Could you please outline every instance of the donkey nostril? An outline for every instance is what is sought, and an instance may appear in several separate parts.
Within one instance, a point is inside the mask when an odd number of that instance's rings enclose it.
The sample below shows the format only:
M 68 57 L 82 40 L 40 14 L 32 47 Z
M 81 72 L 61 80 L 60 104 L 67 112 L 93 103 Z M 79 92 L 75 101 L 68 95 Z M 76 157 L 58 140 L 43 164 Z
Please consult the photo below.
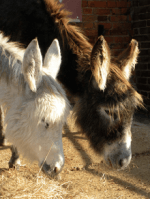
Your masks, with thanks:
M 54 168 L 54 173 L 58 173 L 59 172 L 59 168 L 57 167 Z
M 122 168 L 127 166 L 128 164 L 128 160 L 126 159 L 120 159 L 119 162 L 119 166 L 122 167 Z
M 119 166 L 122 167 L 123 165 L 123 160 L 121 158 L 119 161 Z

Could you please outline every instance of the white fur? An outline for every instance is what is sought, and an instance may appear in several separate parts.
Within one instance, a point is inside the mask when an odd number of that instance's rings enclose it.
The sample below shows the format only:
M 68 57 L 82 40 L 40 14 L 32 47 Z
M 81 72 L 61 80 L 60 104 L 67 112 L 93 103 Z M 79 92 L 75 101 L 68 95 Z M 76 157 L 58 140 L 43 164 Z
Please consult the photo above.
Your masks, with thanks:
M 41 69 L 42 71 L 42 57 L 38 43 L 37 39 L 35 39 L 31 41 L 25 52 L 23 60 L 23 68 L 22 66 L 23 74 L 24 76 L 26 81 L 27 81 L 30 88 L 33 92 L 36 92 L 39 85 L 40 85 L 42 78 Z
M 104 91 L 106 87 L 106 84 L 109 71 L 109 63 L 107 58 L 106 60 L 104 59 L 102 66 L 100 70 L 101 70 L 101 77 L 100 86 L 99 84 L 100 89 Z
M 100 43 L 98 42 L 94 45 L 91 56 L 91 65 L 92 65 L 94 69 L 93 72 L 94 77 L 95 75 L 95 80 L 97 84 L 97 86 L 96 86 L 95 82 L 93 85 L 97 87 L 98 86 L 99 89 L 104 91 L 106 87 L 107 79 L 109 73 L 110 67 L 110 57 L 109 50 L 106 45 L 106 41 L 104 40 L 103 36 L 100 36 L 98 40 L 100 41 Z
M 53 78 L 55 79 L 58 73 L 60 67 L 61 61 L 61 54 L 58 41 L 57 39 L 54 39 L 51 45 L 47 51 L 46 56 L 45 54 L 44 65 L 48 70 Z M 53 65 L 53 66 L 50 64 L 52 61 Z M 46 67 L 47 66 L 49 67 Z
M 3 108 L 5 115 L 4 122 L 6 127 L 5 134 L 6 138 L 16 146 L 19 151 L 31 161 L 38 161 L 40 166 L 47 156 L 46 163 L 54 168 L 57 167 L 60 171 L 64 163 L 64 158 L 62 142 L 62 128 L 69 112 L 69 104 L 64 91 L 54 78 L 56 77 L 60 65 L 61 59 L 60 53 L 57 57 L 59 60 L 53 63 L 53 57 L 48 63 L 47 69 L 50 67 L 56 66 L 55 77 L 50 77 L 50 70 L 46 74 L 46 70 L 42 68 L 42 60 L 37 40 L 34 40 L 30 43 L 25 52 L 25 56 L 23 58 L 24 51 L 20 50 L 11 43 L 7 43 L 7 39 L 0 35 L 0 60 L 1 58 L 0 67 L 1 76 L 0 87 L 0 104 Z M 30 74 L 32 65 L 32 71 L 33 73 L 32 80 L 26 76 L 30 75 Z M 56 51 L 52 54 L 54 47 L 54 45 L 50 52 L 50 56 L 56 55 Z M 58 42 L 53 42 L 57 44 L 56 48 L 59 48 Z M 22 59 L 23 61 L 23 65 L 24 69 L 22 71 Z M 49 124 L 48 128 L 45 128 L 46 124 Z M 39 71 L 35 72 L 38 66 Z

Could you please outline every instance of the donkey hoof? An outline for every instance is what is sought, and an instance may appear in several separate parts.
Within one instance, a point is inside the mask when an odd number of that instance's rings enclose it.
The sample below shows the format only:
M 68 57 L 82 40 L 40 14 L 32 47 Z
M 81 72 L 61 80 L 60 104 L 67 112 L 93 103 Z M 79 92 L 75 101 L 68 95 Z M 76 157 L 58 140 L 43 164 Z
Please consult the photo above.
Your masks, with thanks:
M 0 146 L 4 146 L 6 143 L 6 141 L 4 137 L 3 136 L 0 140 Z

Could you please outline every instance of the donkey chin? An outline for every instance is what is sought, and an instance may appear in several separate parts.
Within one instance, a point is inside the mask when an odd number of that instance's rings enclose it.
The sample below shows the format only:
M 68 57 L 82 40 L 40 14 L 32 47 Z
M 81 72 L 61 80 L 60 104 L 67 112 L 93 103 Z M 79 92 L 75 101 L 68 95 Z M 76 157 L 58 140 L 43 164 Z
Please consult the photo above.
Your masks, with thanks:
M 103 153 L 103 157 L 106 164 L 107 165 L 112 168 L 120 170 L 124 169 L 128 166 L 130 162 L 132 157 L 131 146 L 131 136 L 128 135 L 121 143 L 120 141 L 113 143 L 109 143 L 105 145 Z

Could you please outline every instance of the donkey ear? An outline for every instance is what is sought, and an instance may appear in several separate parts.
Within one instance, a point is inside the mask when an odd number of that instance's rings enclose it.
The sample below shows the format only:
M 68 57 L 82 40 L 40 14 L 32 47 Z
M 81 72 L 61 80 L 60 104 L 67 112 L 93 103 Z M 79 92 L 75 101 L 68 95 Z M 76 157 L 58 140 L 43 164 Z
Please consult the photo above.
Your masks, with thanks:
M 106 86 L 107 78 L 108 74 L 109 74 L 110 56 L 110 51 L 106 41 L 105 40 L 103 36 L 100 36 L 97 41 L 93 48 L 91 55 L 91 62 L 92 72 L 96 82 L 100 90 L 104 90 Z
M 47 51 L 47 52 L 44 59 L 44 67 L 47 68 L 50 73 L 51 76 L 55 79 L 56 79 L 56 77 L 60 68 L 61 60 L 61 55 L 59 43 L 57 39 L 54 39 L 52 43 Z
M 28 84 L 30 88 L 33 92 L 36 92 L 39 85 L 41 81 L 42 77 L 41 71 L 42 67 L 42 57 L 40 49 L 38 43 L 37 39 L 35 39 L 31 41 L 26 50 L 24 55 L 23 62 L 23 74 L 25 78 L 25 79 Z
M 120 66 L 120 68 L 123 72 L 125 77 L 128 81 L 131 75 L 132 70 L 136 69 L 135 68 L 135 64 L 137 63 L 137 59 L 139 52 L 138 46 L 138 42 L 136 40 L 132 39 L 130 44 L 129 44 L 128 48 L 123 51 L 118 57 L 117 60 Z

